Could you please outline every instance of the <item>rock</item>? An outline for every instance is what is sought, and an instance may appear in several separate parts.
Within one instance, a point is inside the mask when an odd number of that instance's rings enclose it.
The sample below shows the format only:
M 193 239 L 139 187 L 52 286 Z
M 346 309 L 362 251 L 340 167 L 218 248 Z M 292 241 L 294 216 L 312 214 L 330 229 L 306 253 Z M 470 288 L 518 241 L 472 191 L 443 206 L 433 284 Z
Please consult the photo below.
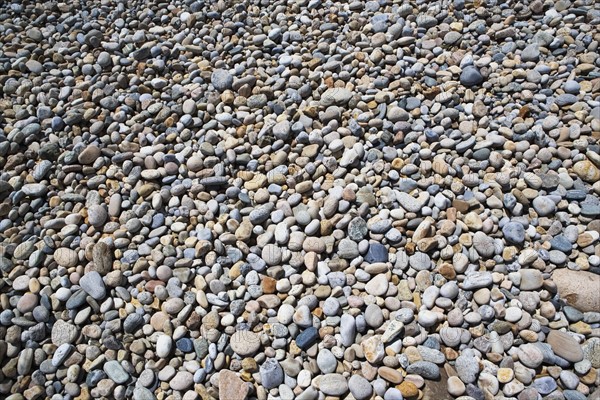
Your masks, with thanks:
M 214 86 L 216 90 L 221 92 L 228 89 L 231 89 L 234 81 L 233 77 L 228 71 L 221 69 L 217 69 L 212 72 L 211 77 L 211 82 L 213 86 Z
M 317 329 L 313 327 L 309 327 L 296 337 L 296 345 L 301 349 L 306 350 L 315 343 L 319 336 Z
M 129 375 L 124 369 L 119 362 L 115 360 L 112 360 L 105 363 L 103 368 L 108 377 L 117 384 L 123 384 L 129 379 Z
M 107 210 L 103 206 L 99 205 L 92 205 L 88 210 L 88 219 L 91 225 L 95 227 L 99 227 L 103 225 L 107 221 L 108 217 Z
M 79 154 L 77 158 L 79 163 L 85 165 L 90 165 L 94 163 L 101 155 L 101 149 L 95 145 L 89 145 Z
M 431 362 L 425 361 L 416 361 L 408 366 L 406 369 L 407 373 L 411 374 L 415 374 L 420 376 L 426 379 L 432 380 L 436 380 L 440 378 L 440 373 L 439 369 L 437 365 Z
M 573 170 L 577 175 L 580 178 L 586 182 L 593 183 L 600 181 L 600 169 L 593 164 L 593 163 L 588 160 L 582 160 L 584 161 L 579 161 L 573 165 Z
M 156 344 L 156 352 L 157 356 L 161 358 L 165 358 L 168 357 L 171 352 L 173 341 L 171 337 L 163 334 L 158 337 Z
M 190 372 L 184 371 L 179 371 L 169 382 L 170 387 L 175 390 L 179 391 L 183 391 L 189 389 L 194 384 L 193 376 Z
M 562 299 L 565 299 L 567 303 L 582 312 L 591 311 L 596 311 L 600 309 L 600 296 L 597 295 L 597 290 L 600 286 L 600 275 L 585 271 L 576 271 L 562 268 L 554 270 L 552 274 L 552 279 L 557 287 L 559 295 Z
M 248 385 L 238 377 L 236 373 L 228 370 L 221 370 L 219 373 L 219 397 L 224 399 L 239 400 L 246 400 L 249 390 Z
M 344 394 L 348 391 L 348 383 L 344 377 L 340 374 L 335 374 L 326 374 L 320 377 L 319 382 L 319 389 L 323 394 L 331 396 L 340 396 Z
M 230 343 L 233 351 L 237 354 L 242 357 L 246 357 L 255 355 L 261 347 L 261 343 L 259 335 L 251 331 L 236 331 L 231 337 Z
M 518 357 L 522 364 L 530 368 L 536 368 L 542 364 L 544 358 L 542 352 L 533 344 L 529 343 L 520 346 L 517 353 Z
M 581 361 L 584 355 L 580 345 L 572 336 L 564 332 L 556 330 L 551 330 L 547 336 L 546 341 L 551 347 L 555 354 L 573 363 Z
M 476 67 L 472 66 L 466 66 L 462 71 L 460 75 L 460 83 L 467 87 L 471 87 L 479 85 L 483 83 L 484 79 L 480 72 Z
M 337 105 L 343 105 L 347 103 L 352 98 L 353 94 L 350 90 L 341 88 L 330 88 L 325 91 L 321 96 L 320 104 L 324 106 Z
M 386 294 L 388 290 L 388 280 L 385 274 L 379 274 L 374 277 L 365 285 L 365 289 L 368 294 L 375 296 L 382 296 Z
M 363 377 L 359 375 L 352 375 L 348 381 L 348 387 L 353 397 L 357 400 L 364 400 L 369 399 L 372 395 L 373 389 L 370 383 Z
M 102 278 L 98 272 L 94 271 L 90 271 L 83 276 L 80 280 L 79 283 L 82 289 L 92 297 L 97 300 L 103 299 L 106 295 L 106 290 L 104 282 Z
M 283 382 L 284 378 L 283 370 L 280 365 L 278 361 L 272 358 L 267 358 L 259 368 L 262 386 L 266 389 L 270 389 L 279 386 Z
M 461 381 L 467 384 L 470 383 L 475 383 L 479 374 L 479 364 L 477 360 L 471 352 L 465 352 L 458 357 L 455 364 L 458 375 Z
M 525 240 L 525 230 L 522 224 L 515 222 L 509 222 L 502 228 L 502 232 L 505 238 L 508 243 L 513 244 L 522 245 Z
M 322 373 L 331 373 L 335 372 L 337 365 L 337 360 L 331 351 L 327 349 L 323 349 L 318 352 L 317 358 L 317 364 Z

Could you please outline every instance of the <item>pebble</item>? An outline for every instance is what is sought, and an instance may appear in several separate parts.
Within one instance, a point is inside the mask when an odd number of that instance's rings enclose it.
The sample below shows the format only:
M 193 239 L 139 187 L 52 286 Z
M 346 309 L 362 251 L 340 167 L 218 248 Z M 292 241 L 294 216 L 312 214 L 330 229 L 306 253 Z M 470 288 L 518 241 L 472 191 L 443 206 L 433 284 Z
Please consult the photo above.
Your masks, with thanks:
M 149 2 L 140 8 L 92 0 L 85 10 L 64 2 L 41 8 L 29 2 L 1 2 L 2 84 L 0 151 L 0 268 L 3 273 L 0 324 L 0 398 L 230 399 L 433 398 L 579 399 L 597 394 L 598 353 L 600 170 L 598 79 L 598 13 L 590 1 L 531 2 L 513 7 L 497 2 L 368 2 L 328 3 L 312 0 L 289 3 Z

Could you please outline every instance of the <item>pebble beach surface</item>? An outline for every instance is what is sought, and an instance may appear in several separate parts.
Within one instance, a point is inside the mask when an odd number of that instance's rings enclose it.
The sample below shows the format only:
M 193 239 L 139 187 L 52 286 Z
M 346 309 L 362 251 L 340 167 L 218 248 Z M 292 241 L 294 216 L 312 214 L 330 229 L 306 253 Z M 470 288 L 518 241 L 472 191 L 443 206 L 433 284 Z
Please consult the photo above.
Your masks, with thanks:
M 6 1 L 0 6 L 0 399 L 272 400 L 447 400 L 599 400 L 600 391 L 600 4 L 594 0 L 471 1 L 181 0 Z

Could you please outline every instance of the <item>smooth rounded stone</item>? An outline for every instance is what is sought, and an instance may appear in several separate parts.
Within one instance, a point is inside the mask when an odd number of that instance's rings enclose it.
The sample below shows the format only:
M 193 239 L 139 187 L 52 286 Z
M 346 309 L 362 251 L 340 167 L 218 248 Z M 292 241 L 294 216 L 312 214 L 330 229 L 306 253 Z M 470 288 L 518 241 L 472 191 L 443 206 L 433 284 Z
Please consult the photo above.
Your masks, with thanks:
M 261 343 L 259 335 L 251 331 L 236 331 L 231 337 L 230 342 L 232 350 L 237 354 L 243 357 L 252 356 L 256 354 L 261 347 Z
M 317 364 L 322 373 L 332 373 L 336 370 L 337 364 L 337 359 L 329 349 L 323 349 L 318 352 L 317 358 Z
M 293 306 L 289 304 L 282 304 L 279 309 L 277 315 L 277 319 L 281 324 L 288 325 L 292 322 L 294 313 L 295 311 Z
M 448 393 L 449 393 L 453 396 L 457 397 L 462 395 L 464 394 L 466 389 L 465 385 L 460 379 L 458 376 L 452 376 L 448 378 L 447 383 L 447 387 Z
M 380 328 L 384 321 L 384 317 L 381 309 L 378 305 L 374 304 L 370 304 L 366 309 L 364 314 L 366 323 L 371 327 L 375 329 Z
M 342 239 L 338 245 L 338 254 L 340 258 L 347 259 L 353 259 L 359 256 L 358 244 L 354 241 L 349 239 Z
M 405 371 L 409 374 L 415 374 L 420 376 L 426 379 L 433 380 L 439 379 L 440 375 L 440 371 L 437 365 L 431 362 L 425 361 L 416 361 L 408 366 Z
M 578 376 L 574 373 L 572 371 L 564 370 L 560 372 L 560 381 L 565 388 L 573 390 L 577 388 L 578 385 L 580 380 Z
M 483 288 L 487 287 L 492 284 L 493 280 L 491 273 L 486 271 L 480 271 L 478 272 L 474 272 L 466 276 L 465 280 L 463 281 L 462 286 L 463 290 L 474 290 Z
M 544 357 L 541 351 L 533 344 L 528 343 L 520 346 L 517 353 L 519 360 L 524 365 L 530 368 L 537 368 L 542 364 Z
M 588 360 L 594 368 L 600 368 L 600 338 L 593 337 L 590 338 L 583 344 L 582 349 L 585 359 L 583 360 Z
M 520 308 L 516 307 L 510 307 L 506 308 L 506 313 L 504 318 L 506 321 L 514 323 L 519 321 L 521 319 L 522 315 L 522 311 Z
M 417 252 L 409 257 L 409 265 L 414 269 L 418 271 L 429 270 L 431 267 L 431 259 L 428 254 L 424 253 Z
M 340 320 L 340 334 L 342 338 L 342 344 L 347 347 L 351 346 L 354 342 L 356 335 L 356 324 L 354 318 L 350 315 L 344 312 Z
M 385 246 L 379 243 L 371 243 L 368 250 L 366 255 L 364 256 L 364 260 L 368 263 L 373 263 L 388 262 L 388 251 Z
M 357 400 L 365 400 L 371 397 L 373 392 L 373 388 L 371 384 L 363 377 L 359 375 L 352 375 L 348 381 L 348 387 L 353 397 Z
M 167 335 L 163 334 L 158 337 L 156 344 L 156 355 L 161 358 L 164 358 L 168 357 L 171 352 L 172 349 L 173 341 L 171 337 Z
M 67 268 L 71 268 L 76 266 L 79 260 L 78 254 L 74 250 L 67 248 L 62 247 L 55 250 L 53 257 L 57 264 L 63 267 Z
M 384 400 L 403 400 L 404 398 L 400 390 L 396 388 L 388 388 L 385 393 L 384 396 Z
M 228 71 L 221 69 L 217 69 L 212 72 L 211 77 L 211 82 L 217 91 L 222 91 L 233 88 L 232 87 L 234 79 L 232 75 Z
M 379 274 L 374 277 L 365 285 L 365 289 L 368 294 L 375 296 L 382 296 L 386 294 L 388 290 L 388 285 L 389 285 L 387 276 L 384 274 Z
M 458 376 L 462 382 L 467 384 L 476 382 L 479 374 L 479 363 L 472 353 L 473 352 L 464 352 L 456 359 L 455 364 Z
M 86 165 L 90 165 L 94 163 L 101 155 L 101 149 L 95 145 L 89 145 L 79 154 L 77 159 L 80 164 Z
M 104 282 L 102 278 L 98 272 L 94 271 L 91 271 L 83 275 L 80 280 L 79 283 L 82 289 L 92 297 L 97 300 L 103 299 L 106 295 L 106 290 Z
M 508 222 L 502 229 L 503 234 L 508 243 L 520 245 L 524 244 L 525 238 L 525 230 L 522 224 L 515 222 Z
M 270 389 L 279 386 L 283 382 L 284 378 L 284 373 L 282 368 L 277 360 L 273 358 L 268 358 L 260 365 L 259 370 L 261 381 L 262 386 L 266 389 Z
M 538 215 L 542 217 L 550 215 L 556 212 L 556 205 L 553 200 L 545 196 L 539 196 L 534 199 L 532 203 L 534 208 Z
M 480 72 L 476 67 L 472 66 L 466 66 L 462 71 L 460 75 L 460 83 L 467 87 L 471 87 L 479 85 L 483 83 L 484 79 Z
M 268 244 L 263 248 L 261 256 L 264 261 L 270 266 L 280 265 L 282 259 L 282 255 L 281 248 L 273 244 Z
M 340 396 L 344 394 L 348 391 L 348 383 L 346 379 L 340 374 L 336 374 L 332 373 L 321 376 L 318 382 L 320 392 L 326 395 L 331 396 Z
M 51 340 L 54 345 L 59 346 L 65 343 L 69 343 L 70 344 L 74 343 L 76 339 L 79 335 L 79 331 L 77 327 L 69 323 L 62 320 L 57 320 L 54 324 L 52 328 L 51 335 Z
M 67 343 L 63 343 L 56 349 L 53 355 L 51 363 L 53 367 L 58 367 L 62 366 L 63 362 L 70 356 L 74 349 L 74 345 Z
M 25 293 L 18 301 L 16 307 L 19 312 L 23 313 L 27 313 L 32 311 L 38 304 L 38 296 L 32 293 Z
M 534 380 L 531 386 L 532 388 L 536 389 L 538 393 L 544 396 L 552 392 L 557 388 L 557 384 L 555 379 L 551 377 L 547 376 L 548 377 L 541 377 Z
M 113 381 L 118 384 L 123 384 L 129 379 L 129 375 L 118 361 L 112 360 L 105 363 L 103 368 L 108 377 Z
M 133 397 L 137 400 L 156 400 L 156 398 L 154 394 L 147 388 L 139 386 L 136 386 L 134 390 L 133 391 Z
M 582 348 L 576 340 L 570 334 L 556 330 L 551 330 L 546 337 L 546 341 L 550 346 L 555 354 L 564 359 L 572 363 L 580 362 L 584 356 Z
M 437 323 L 438 321 L 438 317 L 436 313 L 428 310 L 423 310 L 418 313 L 417 319 L 420 325 L 424 327 L 431 327 Z
M 565 299 L 567 304 L 583 312 L 600 310 L 600 296 L 597 295 L 597 288 L 600 287 L 600 275 L 595 274 L 587 271 L 577 271 L 564 268 L 558 268 L 553 271 L 552 275 L 552 279 L 558 289 L 558 293 L 561 299 Z
M 484 232 L 479 231 L 474 234 L 473 239 L 473 245 L 478 254 L 484 257 L 490 258 L 495 254 L 496 250 L 495 243 L 493 238 L 485 234 Z
M 542 274 L 539 270 L 533 269 L 520 269 L 520 277 L 521 277 L 519 286 L 522 291 L 528 291 L 537 290 L 542 287 L 543 283 L 543 278 Z
M 183 391 L 189 389 L 194 384 L 193 376 L 190 372 L 186 371 L 178 371 L 175 375 L 169 382 L 170 387 L 175 390 L 179 391 Z

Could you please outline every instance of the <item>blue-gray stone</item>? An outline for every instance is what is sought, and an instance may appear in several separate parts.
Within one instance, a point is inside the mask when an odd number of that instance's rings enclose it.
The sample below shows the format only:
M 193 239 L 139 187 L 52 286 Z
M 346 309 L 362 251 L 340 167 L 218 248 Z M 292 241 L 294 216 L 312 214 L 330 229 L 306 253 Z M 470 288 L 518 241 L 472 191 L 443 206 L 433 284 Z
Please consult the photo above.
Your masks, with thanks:
M 118 384 L 122 384 L 126 382 L 129 378 L 129 374 L 128 374 L 117 360 L 112 360 L 104 363 L 104 371 L 108 376 L 113 381 Z
M 425 361 L 418 361 L 409 365 L 406 369 L 408 374 L 416 374 L 426 379 L 434 380 L 439 379 L 440 375 L 439 367 L 435 364 L 431 362 Z
M 193 341 L 189 338 L 182 338 L 176 341 L 176 345 L 177 349 L 178 349 L 185 353 L 189 353 L 193 351 Z
M 314 327 L 310 327 L 306 329 L 296 337 L 296 343 L 299 348 L 303 350 L 306 350 L 315 343 L 318 337 L 318 330 Z
M 460 75 L 460 81 L 462 85 L 469 87 L 480 85 L 485 80 L 477 68 L 473 66 L 466 66 L 462 71 Z
M 578 101 L 578 99 L 576 95 L 567 93 L 565 93 L 558 96 L 555 101 L 556 104 L 561 107 L 574 104 Z
M 221 69 L 216 69 L 211 75 L 211 82 L 215 89 L 219 91 L 223 91 L 231 88 L 234 80 L 232 75 L 228 71 Z
M 560 235 L 556 236 L 550 240 L 551 248 L 562 252 L 567 254 L 571 253 L 572 249 L 572 243 L 563 235 Z
M 516 206 L 517 202 L 517 200 L 515 196 L 511 193 L 506 193 L 505 195 L 504 193 L 503 202 L 504 206 L 508 209 L 511 210 Z
M 564 390 L 563 393 L 565 400 L 586 400 L 586 396 L 576 390 Z M 591 398 L 589 399 L 593 398 L 595 397 L 589 397 Z
M 266 389 L 270 389 L 278 386 L 283 383 L 284 377 L 283 369 L 282 368 L 277 360 L 273 358 L 269 358 L 260 366 L 259 370 L 262 386 Z
M 102 370 L 91 370 L 87 375 L 86 380 L 86 384 L 90 387 L 95 387 L 98 383 L 98 382 L 107 377 L 107 374 Z
M 388 261 L 388 252 L 386 248 L 382 244 L 378 243 L 370 243 L 368 251 L 365 256 L 364 260 L 369 263 L 386 262 Z
M 542 377 L 537 379 L 533 382 L 531 386 L 537 390 L 540 395 L 546 395 L 557 389 L 556 380 L 549 376 L 545 376 L 547 377 Z
M 136 313 L 135 313 L 128 315 L 124 322 L 123 327 L 124 325 L 124 331 L 127 333 L 133 333 L 137 330 L 143 325 L 144 321 L 142 316 Z
M 522 224 L 518 222 L 513 222 L 511 221 L 504 225 L 502 230 L 504 237 L 508 243 L 520 245 L 524 244 L 525 238 L 525 230 Z
M 585 190 L 574 189 L 566 191 L 566 196 L 565 196 L 567 200 L 572 201 L 582 201 L 586 199 L 587 193 Z

